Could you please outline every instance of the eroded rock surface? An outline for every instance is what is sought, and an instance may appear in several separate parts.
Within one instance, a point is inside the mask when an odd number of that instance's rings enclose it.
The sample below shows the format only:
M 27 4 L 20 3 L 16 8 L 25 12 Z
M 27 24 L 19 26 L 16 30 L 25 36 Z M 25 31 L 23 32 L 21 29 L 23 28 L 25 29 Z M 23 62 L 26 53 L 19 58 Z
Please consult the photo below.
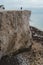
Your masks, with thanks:
M 33 42 L 32 47 L 28 48 L 31 49 L 27 51 L 26 49 L 25 52 L 22 52 L 16 55 L 5 56 L 1 58 L 0 63 L 0 65 L 43 65 L 43 46 L 41 42 L 37 42 L 37 40 L 33 40 L 32 42 Z M 33 37 L 31 38 L 33 39 Z
M 4 55 L 10 54 L 14 52 L 14 54 L 19 52 L 21 50 L 26 49 L 30 47 L 32 43 L 31 42 L 31 37 L 29 25 L 29 20 L 31 12 L 29 11 L 2 11 L 4 12 L 0 12 L 0 57 Z

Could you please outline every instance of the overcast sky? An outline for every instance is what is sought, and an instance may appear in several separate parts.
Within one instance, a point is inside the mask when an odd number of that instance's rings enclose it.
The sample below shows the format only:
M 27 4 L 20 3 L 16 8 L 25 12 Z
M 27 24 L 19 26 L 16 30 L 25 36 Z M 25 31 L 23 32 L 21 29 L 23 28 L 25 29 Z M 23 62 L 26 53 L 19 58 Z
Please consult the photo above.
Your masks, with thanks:
M 0 0 L 0 4 L 2 4 L 8 9 L 15 9 L 13 8 L 17 9 L 15 8 L 20 8 L 21 6 L 25 8 L 33 7 L 37 7 L 35 8 L 39 7 L 37 8 L 43 7 L 43 0 Z

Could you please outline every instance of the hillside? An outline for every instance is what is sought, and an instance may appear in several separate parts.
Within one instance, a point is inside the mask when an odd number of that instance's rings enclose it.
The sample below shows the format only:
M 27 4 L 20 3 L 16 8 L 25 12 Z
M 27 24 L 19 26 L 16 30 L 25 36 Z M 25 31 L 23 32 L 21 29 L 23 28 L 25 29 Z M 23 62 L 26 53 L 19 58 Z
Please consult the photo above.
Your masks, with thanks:
M 30 26 L 31 32 L 32 32 L 32 36 L 33 40 L 37 40 L 35 41 L 39 42 L 43 43 L 43 31 L 41 31 L 38 29 L 32 26 Z

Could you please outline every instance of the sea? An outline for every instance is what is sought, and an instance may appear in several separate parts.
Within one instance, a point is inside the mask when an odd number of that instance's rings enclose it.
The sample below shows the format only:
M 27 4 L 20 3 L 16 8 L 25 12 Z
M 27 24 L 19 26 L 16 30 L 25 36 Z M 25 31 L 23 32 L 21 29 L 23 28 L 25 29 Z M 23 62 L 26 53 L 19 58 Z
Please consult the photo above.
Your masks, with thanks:
M 27 10 L 31 10 L 30 23 L 30 25 L 35 27 L 42 31 L 43 31 L 43 8 L 30 8 Z

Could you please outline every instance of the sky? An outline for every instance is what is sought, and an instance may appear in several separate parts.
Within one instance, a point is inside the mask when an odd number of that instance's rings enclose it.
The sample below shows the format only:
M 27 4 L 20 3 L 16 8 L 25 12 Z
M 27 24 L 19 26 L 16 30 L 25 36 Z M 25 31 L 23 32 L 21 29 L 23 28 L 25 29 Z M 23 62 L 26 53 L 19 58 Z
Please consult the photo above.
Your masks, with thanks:
M 21 7 L 22 6 L 24 8 L 32 7 L 30 8 L 34 7 L 39 8 L 41 7 L 42 9 L 43 5 L 43 0 L 0 0 L 0 4 L 3 4 L 4 5 L 6 9 L 16 9 Z

